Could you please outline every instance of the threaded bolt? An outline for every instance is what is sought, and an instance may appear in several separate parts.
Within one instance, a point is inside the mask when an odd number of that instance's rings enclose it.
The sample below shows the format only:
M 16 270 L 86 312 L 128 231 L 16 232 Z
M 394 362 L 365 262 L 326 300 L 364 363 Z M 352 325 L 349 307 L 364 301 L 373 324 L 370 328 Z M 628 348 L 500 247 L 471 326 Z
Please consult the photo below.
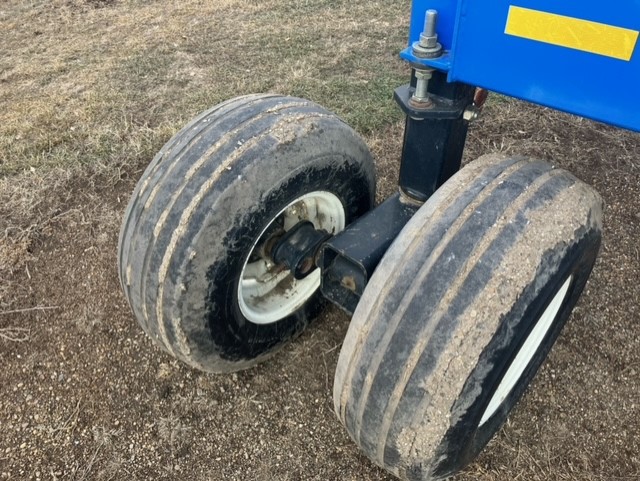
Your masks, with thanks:
M 436 33 L 436 25 L 438 12 L 434 9 L 430 9 L 426 11 L 425 18 L 423 33 L 426 37 L 433 37 Z
M 425 14 L 424 27 L 423 31 L 420 35 L 418 42 L 414 43 L 413 48 L 413 52 L 416 56 L 424 58 L 432 58 L 440 56 L 443 48 L 438 42 L 438 37 L 436 30 L 438 12 L 433 9 L 428 9 Z
M 421 68 L 414 71 L 416 79 L 415 91 L 409 101 L 412 107 L 422 109 L 431 107 L 432 103 L 430 97 L 428 89 L 429 81 L 432 77 L 433 69 L 429 68 Z
M 431 79 L 432 75 L 432 70 L 416 70 L 415 75 L 417 80 L 415 92 L 413 96 L 414 100 L 419 101 L 425 101 L 429 98 L 428 89 L 429 80 Z

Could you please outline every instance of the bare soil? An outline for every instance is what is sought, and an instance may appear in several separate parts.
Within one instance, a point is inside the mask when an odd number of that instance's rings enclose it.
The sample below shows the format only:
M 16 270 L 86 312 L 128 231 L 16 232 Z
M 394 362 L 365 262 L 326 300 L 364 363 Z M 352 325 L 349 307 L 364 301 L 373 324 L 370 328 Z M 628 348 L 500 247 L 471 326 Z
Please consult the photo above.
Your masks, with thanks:
M 7 128 L 16 101 L 26 109 L 39 105 L 38 93 L 49 86 L 23 80 L 36 73 L 15 67 L 15 76 L 5 67 L 0 76 L 0 104 L 4 108 L 0 190 L 0 480 L 151 480 L 393 480 L 361 455 L 333 414 L 331 395 L 334 370 L 349 318 L 329 307 L 316 324 L 267 363 L 237 374 L 220 376 L 201 373 L 184 366 L 154 347 L 139 329 L 121 293 L 116 271 L 116 250 L 120 220 L 132 189 L 151 155 L 177 126 L 170 122 L 131 124 L 118 133 L 125 147 L 104 150 L 105 162 L 78 166 L 74 152 L 72 166 L 56 161 L 29 168 L 42 146 L 30 158 L 28 141 L 11 139 L 23 134 L 46 138 L 49 119 L 40 116 L 30 125 Z M 640 322 L 640 136 L 597 123 L 495 96 L 472 127 L 465 159 L 469 160 L 488 152 L 519 153 L 552 161 L 597 188 L 606 202 L 604 245 L 593 275 L 578 306 L 545 365 L 503 429 L 473 464 L 457 480 L 640 480 Z M 402 133 L 401 122 L 366 125 L 353 118 L 377 158 L 381 198 L 394 190 Z M 126 8 L 118 1 L 52 2 L 67 13 L 70 32 L 83 21 L 72 16 L 80 9 L 93 21 L 105 21 L 109 9 Z M 76 147 L 99 131 L 100 122 L 72 99 L 71 105 L 94 122 L 78 142 L 60 137 L 60 152 Z M 23 13 L 18 3 L 0 7 L 0 21 L 16 28 Z M 265 88 L 292 94 L 283 82 Z M 8 151 L 25 157 L 11 166 Z M 386 11 L 377 11 L 379 22 L 391 22 Z M 88 144 L 87 151 L 98 158 L 97 144 Z M 12 89 L 26 89 L 19 103 Z M 194 111 L 207 107 L 191 99 Z M 229 0 L 224 8 L 240 8 Z M 309 86 L 321 102 L 323 94 Z M 401 68 L 389 62 L 389 72 Z M 316 9 L 323 2 L 306 2 Z M 114 141 L 103 131 L 104 142 Z

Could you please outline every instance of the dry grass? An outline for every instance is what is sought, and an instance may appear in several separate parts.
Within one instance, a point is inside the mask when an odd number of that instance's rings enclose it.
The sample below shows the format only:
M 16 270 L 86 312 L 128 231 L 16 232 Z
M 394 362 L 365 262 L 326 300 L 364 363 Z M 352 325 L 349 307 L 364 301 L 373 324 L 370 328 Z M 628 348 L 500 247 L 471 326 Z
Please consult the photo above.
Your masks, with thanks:
M 406 25 L 407 0 L 379 3 L 320 0 L 221 1 L 157 2 L 105 0 L 35 0 L 27 2 L 11 1 L 0 5 L 0 107 L 0 276 L 7 280 L 18 270 L 24 269 L 34 244 L 49 224 L 65 213 L 57 211 L 73 193 L 67 186 L 85 187 L 87 197 L 115 187 L 122 178 L 135 177 L 168 138 L 198 112 L 225 99 L 245 93 L 267 91 L 307 97 L 335 110 L 364 134 L 400 119 L 399 111 L 390 100 L 393 88 L 404 81 L 407 70 L 395 55 L 404 46 Z M 10 296 L 20 287 L 4 281 L 0 286 L 0 309 L 7 309 Z
M 400 115 L 389 101 L 392 88 L 402 81 L 407 72 L 395 55 L 404 45 L 405 19 L 396 13 L 407 9 L 409 2 L 397 0 L 374 6 L 370 2 L 273 0 L 264 2 L 220 1 L 159 2 L 121 1 L 44 0 L 25 2 L 11 1 L 0 6 L 0 28 L 4 33 L 0 49 L 0 105 L 6 106 L 0 110 L 0 175 L 87 164 L 114 167 L 148 160 L 164 141 L 194 114 L 222 100 L 242 93 L 271 91 L 308 97 L 340 112 L 361 131 L 374 130 Z
M 608 169 L 619 172 L 637 173 L 640 169 L 640 155 L 638 143 L 638 134 L 604 124 L 593 122 L 584 118 L 570 115 L 551 109 L 537 107 L 508 98 L 496 95 L 491 95 L 481 118 L 470 132 L 469 150 L 465 152 L 468 158 L 474 158 L 487 151 L 502 152 L 509 154 L 521 154 L 544 159 L 556 164 L 559 160 L 563 167 L 570 170 L 583 169 L 586 162 L 589 166 L 606 165 Z M 487 136 L 486 123 L 491 123 L 490 132 Z M 599 148 L 615 144 L 615 149 Z

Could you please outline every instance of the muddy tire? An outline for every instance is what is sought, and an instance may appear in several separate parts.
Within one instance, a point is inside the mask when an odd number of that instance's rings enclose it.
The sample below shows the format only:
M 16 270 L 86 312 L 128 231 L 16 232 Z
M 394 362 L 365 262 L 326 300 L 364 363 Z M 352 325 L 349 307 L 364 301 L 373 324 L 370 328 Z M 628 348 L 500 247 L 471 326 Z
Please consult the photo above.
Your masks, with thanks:
M 334 386 L 335 410 L 353 439 L 374 462 L 404 480 L 439 480 L 456 472 L 476 456 L 504 421 L 547 355 L 583 289 L 595 261 L 601 238 L 602 203 L 597 193 L 570 174 L 542 162 L 487 155 L 468 165 L 443 185 L 412 218 L 381 261 L 356 309 L 339 357 Z
M 119 239 L 119 273 L 123 289 L 138 322 L 159 346 L 192 366 L 209 372 L 225 372 L 246 368 L 265 358 L 289 339 L 298 335 L 318 313 L 320 273 L 316 270 L 303 280 L 295 280 L 289 271 L 270 260 L 266 245 L 300 221 L 312 221 L 314 226 L 334 234 L 372 207 L 375 187 L 373 163 L 368 149 L 355 132 L 334 115 L 307 100 L 271 95 L 253 95 L 230 100 L 200 115 L 170 140 L 143 173 L 126 211 Z

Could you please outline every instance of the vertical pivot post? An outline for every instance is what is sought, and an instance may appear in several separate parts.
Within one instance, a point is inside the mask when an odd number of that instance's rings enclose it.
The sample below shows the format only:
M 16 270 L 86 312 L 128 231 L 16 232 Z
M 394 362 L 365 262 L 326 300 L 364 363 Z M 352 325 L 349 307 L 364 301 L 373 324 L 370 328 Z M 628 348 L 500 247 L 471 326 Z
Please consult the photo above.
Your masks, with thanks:
M 411 84 L 395 90 L 395 99 L 406 114 L 406 120 L 399 181 L 400 192 L 418 202 L 424 202 L 452 175 L 459 170 L 467 132 L 469 116 L 464 114 L 473 103 L 475 88 L 464 84 L 448 82 L 446 73 L 438 71 L 428 66 L 420 64 L 412 64 Z M 439 57 L 443 52 L 442 44 L 438 43 L 437 26 L 437 11 L 428 9 L 425 15 L 424 28 L 418 41 L 413 43 L 412 50 L 416 57 L 427 59 Z

